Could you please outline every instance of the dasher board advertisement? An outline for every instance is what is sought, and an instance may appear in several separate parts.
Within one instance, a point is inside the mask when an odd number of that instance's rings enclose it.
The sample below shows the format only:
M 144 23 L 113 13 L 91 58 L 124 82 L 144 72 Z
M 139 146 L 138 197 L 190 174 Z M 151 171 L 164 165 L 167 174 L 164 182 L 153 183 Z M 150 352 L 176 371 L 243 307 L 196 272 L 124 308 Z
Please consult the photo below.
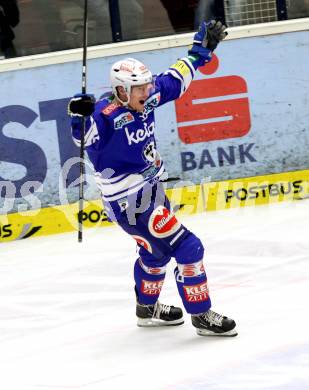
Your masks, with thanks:
M 309 124 L 308 119 L 309 83 L 304 82 L 308 77 L 309 54 L 307 47 L 309 31 L 302 31 L 274 35 L 253 37 L 225 41 L 220 44 L 211 63 L 197 71 L 195 79 L 183 97 L 156 110 L 156 132 L 159 149 L 170 177 L 177 178 L 182 182 L 194 184 L 309 169 Z M 68 99 L 80 90 L 81 62 L 69 62 L 60 64 L 0 73 L 0 214 L 12 213 L 75 202 L 78 198 L 79 150 L 73 143 L 70 132 L 70 119 L 67 115 Z M 88 63 L 88 90 L 98 98 L 109 91 L 109 70 L 111 65 L 124 56 L 91 59 Z M 181 47 L 130 54 L 150 67 L 153 73 L 163 72 L 178 59 L 186 55 L 188 47 Z M 91 167 L 87 164 L 87 182 L 85 194 L 86 199 L 96 199 L 100 196 L 91 175 Z

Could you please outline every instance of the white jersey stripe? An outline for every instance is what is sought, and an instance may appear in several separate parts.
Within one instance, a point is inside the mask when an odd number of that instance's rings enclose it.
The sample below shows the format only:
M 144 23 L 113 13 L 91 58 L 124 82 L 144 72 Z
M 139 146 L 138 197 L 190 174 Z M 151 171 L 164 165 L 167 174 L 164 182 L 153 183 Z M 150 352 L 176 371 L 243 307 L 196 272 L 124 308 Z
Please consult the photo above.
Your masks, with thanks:
M 101 190 L 103 199 L 107 201 L 113 201 L 121 199 L 138 191 L 145 185 L 149 182 L 160 178 L 164 171 L 164 166 L 161 162 L 161 166 L 148 176 L 143 175 L 144 171 L 138 174 L 131 174 L 123 179 L 117 182 L 107 182 L 107 179 L 103 179 L 100 173 L 96 172 L 95 176 L 95 180 Z

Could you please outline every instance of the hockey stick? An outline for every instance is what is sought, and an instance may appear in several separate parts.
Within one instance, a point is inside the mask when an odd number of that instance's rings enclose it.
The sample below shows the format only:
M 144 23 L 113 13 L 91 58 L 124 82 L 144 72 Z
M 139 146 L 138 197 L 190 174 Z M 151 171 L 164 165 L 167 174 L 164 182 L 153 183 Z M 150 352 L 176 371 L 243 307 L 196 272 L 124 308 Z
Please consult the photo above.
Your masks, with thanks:
M 79 194 L 79 201 L 78 224 L 78 242 L 82 242 L 83 232 L 82 230 L 83 226 L 83 211 L 84 189 L 84 180 L 85 170 L 84 155 L 85 133 L 85 119 L 83 116 L 81 134 L 80 157 L 80 171 Z M 84 0 L 84 8 L 83 31 L 83 49 L 82 72 L 82 94 L 86 94 L 87 58 L 87 43 L 88 21 L 88 0 Z

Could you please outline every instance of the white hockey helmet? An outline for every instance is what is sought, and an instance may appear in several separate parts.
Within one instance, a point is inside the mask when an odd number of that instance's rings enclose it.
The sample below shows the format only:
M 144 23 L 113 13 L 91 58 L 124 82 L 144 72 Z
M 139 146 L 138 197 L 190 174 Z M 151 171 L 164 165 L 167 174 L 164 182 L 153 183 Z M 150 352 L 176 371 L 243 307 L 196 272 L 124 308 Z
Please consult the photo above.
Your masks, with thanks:
M 116 97 L 125 105 L 129 104 L 130 95 L 132 86 L 136 86 L 146 84 L 152 82 L 152 74 L 148 68 L 141 62 L 135 59 L 131 58 L 125 58 L 125 59 L 118 61 L 112 65 L 110 75 L 112 90 Z M 128 97 L 128 101 L 124 102 L 119 98 L 117 89 L 120 85 L 123 87 Z

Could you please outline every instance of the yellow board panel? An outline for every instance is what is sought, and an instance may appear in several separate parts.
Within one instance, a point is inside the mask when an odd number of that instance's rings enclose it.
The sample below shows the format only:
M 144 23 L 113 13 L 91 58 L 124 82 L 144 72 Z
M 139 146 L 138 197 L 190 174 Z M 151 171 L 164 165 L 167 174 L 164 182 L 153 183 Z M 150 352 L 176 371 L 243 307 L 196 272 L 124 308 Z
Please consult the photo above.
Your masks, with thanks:
M 179 188 L 169 189 L 166 190 L 166 193 L 169 199 L 174 210 L 178 211 L 180 213 L 188 214 L 192 214 L 204 211 L 205 203 L 203 189 L 203 185 L 190 185 L 192 186 L 187 186 Z
M 309 192 L 309 170 L 302 171 L 290 172 L 261 176 L 240 179 L 236 179 L 214 183 L 208 183 L 204 185 L 204 191 L 206 202 L 206 211 L 222 210 L 237 207 L 254 206 L 283 201 L 288 201 L 302 199 L 308 196 Z
M 77 230 L 78 224 L 77 220 L 78 208 L 78 201 L 77 203 L 29 211 L 21 213 L 16 213 L 0 216 L 0 230 L 1 228 L 0 242 L 9 241 L 19 239 L 23 239 L 31 237 L 43 236 L 51 234 L 62 233 Z M 86 227 L 90 227 L 110 225 L 102 211 L 102 203 L 99 199 L 98 201 L 85 202 L 84 207 L 84 220 L 83 225 Z
M 191 214 L 206 211 L 222 210 L 237 207 L 254 206 L 283 201 L 307 198 L 309 194 L 309 170 L 291 172 L 217 182 L 213 182 L 199 185 L 187 186 L 167 190 L 167 194 L 173 207 L 178 213 Z M 73 231 L 77 229 L 77 223 L 78 203 L 70 204 L 18 213 L 14 213 L 6 215 L 0 215 L 0 243 L 15 240 Z M 111 226 L 104 213 L 101 200 L 84 202 L 84 227 Z

